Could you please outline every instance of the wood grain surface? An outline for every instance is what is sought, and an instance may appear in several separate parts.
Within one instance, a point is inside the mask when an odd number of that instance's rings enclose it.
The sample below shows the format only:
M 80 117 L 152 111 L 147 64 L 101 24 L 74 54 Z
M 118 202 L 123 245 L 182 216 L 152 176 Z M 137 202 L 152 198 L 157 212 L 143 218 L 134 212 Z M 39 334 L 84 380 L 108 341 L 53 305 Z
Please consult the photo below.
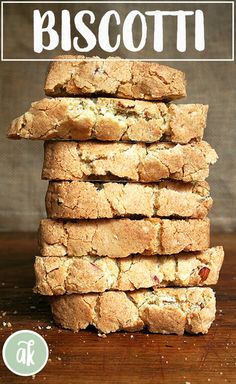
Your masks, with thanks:
M 109 335 L 105 338 L 98 337 L 93 329 L 76 333 L 59 329 L 53 324 L 46 298 L 31 294 L 34 281 L 33 270 L 33 258 L 36 253 L 36 235 L 23 233 L 0 234 L 1 263 L 0 272 L 0 333 L 1 349 L 5 340 L 12 332 L 22 329 L 29 329 L 37 331 L 46 339 L 50 350 L 50 358 L 45 368 L 34 377 L 19 377 L 10 372 L 4 365 L 2 359 L 0 365 L 0 383 L 7 384 L 45 383 L 50 384 L 113 383 L 140 383 L 144 384 L 153 383 L 195 384 L 214 383 L 236 383 L 236 323 L 235 319 L 236 297 L 236 253 L 235 249 L 236 241 L 236 234 L 222 234 L 214 235 L 212 239 L 212 245 L 223 244 L 226 252 L 225 262 L 221 275 L 220 281 L 216 288 L 218 302 L 216 320 L 207 335 L 193 336 L 158 335 L 143 333 L 119 333 Z

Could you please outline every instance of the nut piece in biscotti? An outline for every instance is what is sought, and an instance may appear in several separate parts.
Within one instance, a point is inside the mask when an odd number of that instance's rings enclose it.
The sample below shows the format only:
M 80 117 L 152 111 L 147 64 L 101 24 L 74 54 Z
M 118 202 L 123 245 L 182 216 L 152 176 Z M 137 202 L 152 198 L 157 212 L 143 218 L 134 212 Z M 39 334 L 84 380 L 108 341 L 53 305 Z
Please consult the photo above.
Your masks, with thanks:
M 196 287 L 192 288 L 158 288 L 154 290 L 146 289 L 140 290 L 133 292 L 126 292 L 109 291 L 99 294 L 93 293 L 80 295 L 78 294 L 55 296 L 51 296 L 51 308 L 54 320 L 59 326 L 76 331 L 87 328 L 89 325 L 93 325 L 101 332 L 106 334 L 122 330 L 129 331 L 138 331 L 146 328 L 151 332 L 156 333 L 169 334 L 173 333 L 181 335 L 185 332 L 196 334 L 201 333 L 207 333 L 211 325 L 215 318 L 216 305 L 214 291 L 210 288 L 203 288 Z
M 8 131 L 8 138 L 19 139 L 19 138 L 49 140 L 49 139 L 80 140 L 122 141 L 153 142 L 161 140 L 183 143 L 187 143 L 193 139 L 198 140 L 202 139 L 207 117 L 208 105 L 196 104 L 177 105 L 134 100 L 100 98 L 96 99 L 86 98 L 65 98 L 45 99 L 32 103 L 31 108 L 24 114 L 13 121 Z
M 170 143 L 161 143 L 148 145 L 142 143 L 134 144 L 117 142 L 117 143 L 80 142 L 70 141 L 49 141 L 45 142 L 44 161 L 42 176 L 43 179 L 56 180 L 122 180 L 144 182 L 153 182 L 168 178 L 176 180 L 181 180 L 185 182 L 202 181 L 208 177 L 209 171 L 209 165 L 215 163 L 217 159 L 217 154 L 207 142 L 203 141 L 183 145 Z
M 193 183 L 187 183 L 172 181 L 165 181 L 154 184 L 128 183 L 97 183 L 74 181 L 70 181 L 55 182 L 51 181 L 48 186 L 47 194 L 45 199 L 48 218 L 57 219 L 90 219 L 138 216 L 149 217 L 178 217 L 201 218 L 206 217 L 212 205 L 212 199 L 210 196 L 209 186 L 206 181 Z
M 75 56 L 66 55 L 56 57 L 54 62 L 50 64 L 45 84 L 45 93 L 49 96 L 104 96 L 108 96 L 129 99 L 158 100 L 169 100 L 178 99 L 186 96 L 186 83 L 184 73 L 176 69 L 155 63 L 135 62 L 113 57 L 108 60 L 97 57 L 87 58 L 83 56 Z M 68 61 L 56 61 L 62 59 Z
M 165 256 L 131 256 L 126 258 L 114 259 L 106 257 L 86 256 L 78 258 L 74 257 L 45 257 L 37 256 L 34 265 L 36 280 L 34 292 L 44 295 L 57 295 L 79 293 L 103 292 L 109 290 L 132 291 L 136 289 L 156 287 L 177 286 L 182 287 L 193 286 L 212 285 L 217 283 L 224 256 L 223 247 L 219 247 L 211 248 L 201 252 L 181 253 L 177 255 Z
M 79 257 L 88 255 L 101 256 L 107 256 L 113 258 L 122 258 L 134 254 L 152 255 L 157 254 L 174 254 L 183 251 L 199 251 L 206 250 L 209 246 L 209 234 L 210 224 L 209 219 L 196 220 L 198 219 L 174 220 L 153 218 L 140 220 L 120 219 L 83 220 L 73 221 L 65 221 L 45 219 L 41 221 L 39 232 L 39 236 L 40 252 L 42 256 L 74 256 Z

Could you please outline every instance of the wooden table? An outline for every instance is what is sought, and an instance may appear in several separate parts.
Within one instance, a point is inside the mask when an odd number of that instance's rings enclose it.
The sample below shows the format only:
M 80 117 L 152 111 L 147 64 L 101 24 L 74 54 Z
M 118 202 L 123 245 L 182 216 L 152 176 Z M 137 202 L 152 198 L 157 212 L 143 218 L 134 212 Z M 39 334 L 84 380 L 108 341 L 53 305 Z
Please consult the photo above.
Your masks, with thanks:
M 13 374 L 6 368 L 2 361 L 0 367 L 0 382 L 4 384 L 25 383 L 73 384 L 90 383 L 169 383 L 174 384 L 236 383 L 236 311 L 236 269 L 236 234 L 223 234 L 213 235 L 212 244 L 223 244 L 226 252 L 226 257 L 220 280 L 216 290 L 218 300 L 216 321 L 206 336 L 189 336 L 161 335 L 142 333 L 121 333 L 109 335 L 105 338 L 98 337 L 94 330 L 82 331 L 76 334 L 70 331 L 60 330 L 53 324 L 46 298 L 34 295 L 31 289 L 34 283 L 33 268 L 33 257 L 36 253 L 36 234 L 12 233 L 10 234 L 0 234 L 1 263 L 0 274 L 0 285 L 1 289 L 0 302 L 0 333 L 1 349 L 5 340 L 12 332 L 22 329 L 32 329 L 41 334 L 46 340 L 50 349 L 50 358 L 45 368 L 34 377 L 20 377 Z

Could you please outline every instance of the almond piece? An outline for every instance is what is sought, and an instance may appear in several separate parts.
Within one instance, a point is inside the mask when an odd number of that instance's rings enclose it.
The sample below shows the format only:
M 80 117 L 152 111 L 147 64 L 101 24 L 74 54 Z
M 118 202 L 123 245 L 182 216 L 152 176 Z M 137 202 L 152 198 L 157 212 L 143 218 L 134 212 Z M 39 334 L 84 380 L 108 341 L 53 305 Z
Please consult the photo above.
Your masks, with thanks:
M 200 269 L 198 275 L 199 273 L 200 278 L 201 276 L 201 281 L 205 281 L 207 279 L 210 272 L 210 269 L 208 267 L 204 267 Z

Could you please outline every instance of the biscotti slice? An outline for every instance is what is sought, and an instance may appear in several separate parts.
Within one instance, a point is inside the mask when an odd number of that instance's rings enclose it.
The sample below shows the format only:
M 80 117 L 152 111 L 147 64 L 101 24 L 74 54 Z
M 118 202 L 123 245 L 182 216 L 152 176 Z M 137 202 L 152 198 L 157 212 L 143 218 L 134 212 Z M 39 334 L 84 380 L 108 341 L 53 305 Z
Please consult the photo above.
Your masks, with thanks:
M 65 328 L 75 331 L 87 328 L 90 324 L 95 327 L 102 333 L 108 334 L 109 333 L 123 330 L 132 332 L 141 330 L 147 328 L 150 332 L 157 333 L 168 334 L 175 333 L 181 336 L 185 331 L 193 334 L 208 333 L 208 330 L 215 318 L 216 305 L 214 291 L 210 288 L 203 288 L 195 287 L 193 288 L 158 288 L 154 290 L 146 289 L 133 292 L 126 292 L 110 291 L 98 294 L 94 293 L 80 295 L 76 294 L 51 297 L 51 308 L 54 320 L 57 324 Z
M 92 96 L 107 96 L 131 99 L 158 100 L 169 100 L 178 99 L 186 96 L 186 83 L 184 73 L 179 70 L 163 65 L 153 63 L 137 62 L 111 57 L 107 60 L 96 57 L 87 58 L 83 56 L 63 55 L 55 58 L 55 61 L 50 64 L 45 84 L 45 93 L 49 96 Z
M 141 143 L 135 144 L 117 142 L 117 143 L 81 142 L 69 141 L 49 141 L 45 142 L 44 161 L 42 175 L 42 179 L 57 180 L 123 180 L 145 182 L 153 182 L 168 178 L 188 182 L 205 180 L 209 173 L 209 165 L 215 163 L 217 159 L 216 153 L 207 142 L 203 141 L 183 145 L 170 143 L 146 144 Z
M 217 283 L 224 256 L 223 247 L 215 247 L 202 252 L 192 253 L 181 253 L 177 255 L 165 256 L 133 256 L 121 259 L 113 259 L 106 257 L 97 258 L 92 256 L 78 258 L 74 257 L 36 257 L 34 266 L 36 279 L 36 283 L 34 291 L 43 295 L 58 295 L 76 293 L 81 293 L 102 292 L 110 290 L 132 291 L 136 289 L 144 288 L 174 286 L 193 286 L 212 285 Z
M 210 197 L 209 186 L 206 181 L 194 183 L 186 183 L 171 181 L 164 181 L 154 184 L 128 183 L 96 183 L 77 181 L 68 181 L 56 182 L 50 181 L 45 199 L 48 218 L 57 219 L 61 218 L 66 219 L 89 219 L 142 216 L 143 217 L 177 217 L 202 218 L 206 217 L 212 205 L 212 198 Z
M 152 218 L 139 220 L 121 219 L 82 220 L 74 221 L 65 221 L 45 219 L 40 222 L 39 236 L 40 252 L 42 256 L 77 256 L 79 257 L 88 255 L 99 256 L 107 256 L 113 258 L 122 258 L 134 254 L 154 255 L 155 254 L 174 254 L 183 251 L 199 251 L 206 250 L 209 246 L 209 238 L 210 222 L 208 218 L 200 220 L 195 219 L 175 220 Z
M 161 140 L 183 143 L 187 143 L 193 139 L 200 140 L 203 136 L 203 132 L 206 125 L 208 106 L 200 104 L 193 104 L 179 105 L 130 100 L 101 98 L 96 99 L 86 98 L 65 98 L 45 99 L 32 103 L 31 108 L 24 114 L 13 121 L 8 131 L 8 137 L 15 139 L 23 138 L 47 140 L 52 139 L 87 140 L 95 139 L 103 141 L 128 141 L 155 142 Z

